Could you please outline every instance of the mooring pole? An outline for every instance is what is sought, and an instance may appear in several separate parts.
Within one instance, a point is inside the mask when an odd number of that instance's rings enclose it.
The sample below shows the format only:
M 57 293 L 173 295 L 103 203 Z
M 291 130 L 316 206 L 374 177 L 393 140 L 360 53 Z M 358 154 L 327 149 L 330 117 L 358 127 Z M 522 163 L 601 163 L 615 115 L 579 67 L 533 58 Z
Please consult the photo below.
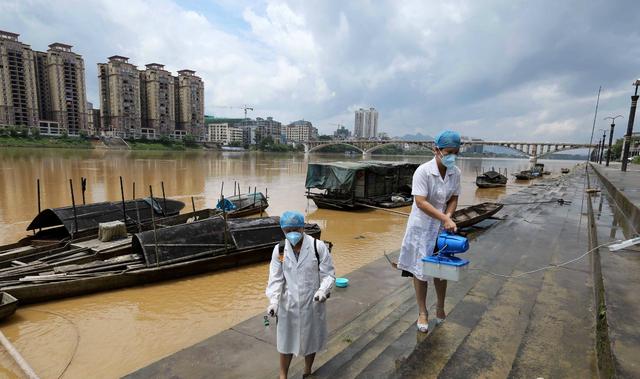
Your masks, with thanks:
M 37 198 L 38 214 L 42 213 L 41 212 L 41 199 L 40 184 L 40 180 L 38 177 L 37 182 Z
M 155 222 L 154 212 L 155 212 L 153 204 L 154 204 L 154 199 L 151 185 L 149 185 L 150 196 L 151 200 L 151 213 L 152 223 L 154 234 L 154 253 L 156 261 L 156 267 L 160 266 L 159 265 L 158 253 L 157 234 Z
M 83 205 L 85 205 L 86 204 L 85 199 L 85 195 L 87 178 L 83 177 L 81 177 L 81 185 L 82 197 Z
M 41 212 L 41 199 L 40 184 L 40 180 L 38 177 L 37 182 L 37 200 L 38 212 L 38 216 Z M 35 236 L 35 228 L 33 232 Z M 39 231 L 41 230 L 40 228 Z
M 194 200 L 193 196 L 191 196 L 191 199 L 193 212 L 194 218 L 195 216 L 195 212 L 196 212 Z
M 141 229 L 141 223 L 139 210 L 135 196 L 135 182 L 133 182 L 133 199 L 135 207 L 136 213 L 136 221 L 139 234 L 142 230 Z
M 223 220 L 225 225 L 224 234 L 224 240 L 225 252 L 226 254 L 228 250 L 227 243 L 228 243 L 227 238 L 227 231 L 228 229 L 227 222 L 226 207 L 224 201 L 224 196 L 222 196 L 221 199 L 222 208 L 223 216 Z
M 220 196 L 221 194 L 221 199 L 223 198 L 224 182 L 225 181 L 222 181 L 221 185 L 221 189 Z
M 72 179 L 69 179 L 71 194 L 74 217 L 75 233 L 78 233 L 77 213 L 76 209 L 74 193 L 73 188 Z M 73 235 L 72 238 L 73 240 Z
M 236 181 L 234 181 L 234 196 L 236 196 L 236 193 L 237 185 Z
M 167 217 L 166 216 L 166 199 L 164 185 L 163 181 L 161 181 L 161 186 L 163 198 L 163 216 Z
M 121 175 L 119 178 L 120 182 L 121 194 L 122 203 L 123 217 L 123 221 L 125 224 L 125 228 L 126 226 L 126 210 L 124 194 L 123 185 L 123 180 Z

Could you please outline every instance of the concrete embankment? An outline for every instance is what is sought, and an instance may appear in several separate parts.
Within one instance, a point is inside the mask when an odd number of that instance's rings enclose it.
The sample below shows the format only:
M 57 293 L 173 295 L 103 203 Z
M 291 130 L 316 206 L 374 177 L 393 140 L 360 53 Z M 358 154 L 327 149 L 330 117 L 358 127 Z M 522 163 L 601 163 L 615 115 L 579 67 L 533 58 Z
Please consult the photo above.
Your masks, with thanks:
M 614 252 L 603 249 L 594 257 L 599 259 L 594 265 L 594 269 L 601 274 L 601 288 L 596 287 L 598 340 L 600 348 L 605 337 L 610 341 L 599 353 L 604 356 L 604 364 L 610 358 L 610 373 L 619 377 L 640 378 L 640 327 L 640 303 L 637 298 L 640 291 L 640 247 L 636 246 L 630 248 Z M 617 240 L 624 240 L 640 235 L 640 171 L 621 172 L 618 168 L 609 168 L 593 164 L 590 179 L 591 186 L 602 188 L 602 193 L 593 197 L 594 221 L 596 227 L 595 236 L 599 244 Z
M 449 378 L 474 377 L 595 377 L 599 375 L 596 341 L 596 315 L 591 254 L 561 267 L 537 271 L 541 267 L 559 265 L 583 255 L 589 248 L 587 206 L 584 195 L 585 167 L 567 176 L 543 180 L 505 199 L 506 206 L 497 216 L 504 219 L 483 232 L 476 233 L 468 257 L 471 261 L 470 269 L 460 282 L 450 283 L 447 295 L 447 320 L 438 327 L 432 324 L 428 336 L 416 331 L 417 310 L 410 280 L 404 279 L 382 258 L 349 274 L 351 287 L 335 290 L 328 304 L 329 339 L 328 350 L 317 356 L 314 376 L 320 378 L 440 377 Z M 133 373 L 129 377 L 177 377 L 202 378 L 216 376 L 228 378 L 277 377 L 278 357 L 275 347 L 275 324 L 265 328 L 261 314 Z M 297 357 L 292 365 L 292 377 L 300 377 L 303 359 Z M 435 295 L 430 285 L 428 305 L 433 316 Z M 605 289 L 612 284 L 607 283 L 608 262 L 602 262 Z M 597 217 L 606 217 L 605 199 Z M 553 201 L 560 198 L 572 202 L 563 206 Z M 623 283 L 617 283 L 628 300 Z M 617 319 L 611 315 L 611 325 Z

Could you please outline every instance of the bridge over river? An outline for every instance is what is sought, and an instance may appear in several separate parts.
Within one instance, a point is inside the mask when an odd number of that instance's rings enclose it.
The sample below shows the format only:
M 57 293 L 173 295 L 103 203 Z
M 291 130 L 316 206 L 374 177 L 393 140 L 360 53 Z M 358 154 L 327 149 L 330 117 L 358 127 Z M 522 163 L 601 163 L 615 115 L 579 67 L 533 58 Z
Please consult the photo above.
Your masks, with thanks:
M 506 147 L 530 157 L 533 161 L 558 152 L 586 148 L 598 148 L 597 144 L 564 143 L 556 142 L 521 142 L 499 141 L 462 141 L 462 146 L 474 146 L 481 145 Z M 305 153 L 312 153 L 328 146 L 343 145 L 352 147 L 360 151 L 365 156 L 385 146 L 392 145 L 403 146 L 408 145 L 419 146 L 433 151 L 434 147 L 434 141 L 392 140 L 334 140 L 332 141 L 306 141 L 302 142 L 305 148 Z

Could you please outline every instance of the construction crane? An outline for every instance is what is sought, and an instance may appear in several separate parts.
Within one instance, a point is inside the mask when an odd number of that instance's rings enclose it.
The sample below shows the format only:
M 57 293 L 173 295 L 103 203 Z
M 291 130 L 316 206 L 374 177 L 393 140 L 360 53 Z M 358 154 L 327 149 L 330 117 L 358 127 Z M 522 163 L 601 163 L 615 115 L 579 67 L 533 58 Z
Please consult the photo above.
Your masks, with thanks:
M 216 108 L 235 109 L 243 109 L 244 111 L 244 119 L 247 119 L 247 110 L 254 111 L 254 108 L 246 105 L 240 106 L 217 106 L 215 105 L 212 107 Z

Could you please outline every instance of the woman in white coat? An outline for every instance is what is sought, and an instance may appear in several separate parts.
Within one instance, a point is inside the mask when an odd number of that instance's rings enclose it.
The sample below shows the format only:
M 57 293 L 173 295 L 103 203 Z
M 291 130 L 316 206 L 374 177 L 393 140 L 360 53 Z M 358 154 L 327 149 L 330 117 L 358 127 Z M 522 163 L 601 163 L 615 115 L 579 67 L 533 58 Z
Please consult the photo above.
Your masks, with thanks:
M 327 329 L 325 303 L 335 280 L 335 271 L 330 253 L 324 242 L 304 234 L 304 216 L 298 212 L 287 211 L 280 217 L 280 224 L 286 238 L 284 245 L 278 244 L 273 251 L 266 294 L 270 302 L 267 313 L 272 316 L 277 316 L 277 349 L 280 354 L 280 379 L 286 379 L 293 354 L 305 356 L 305 368 L 304 375 L 310 375 L 316 352 L 325 349 L 327 340 Z
M 448 231 L 455 232 L 457 228 L 451 217 L 456 208 L 460 191 L 460 180 L 461 172 L 455 165 L 455 160 L 460 147 L 460 136 L 457 132 L 449 131 L 443 131 L 435 139 L 435 158 L 421 165 L 414 173 L 412 185 L 412 193 L 414 200 L 401 249 L 398 264 L 403 276 L 413 277 L 413 281 L 419 313 L 417 323 L 418 330 L 425 333 L 428 331 L 428 315 L 426 305 L 427 288 L 430 277 L 422 274 L 423 258 L 434 253 L 439 232 L 443 229 Z M 446 317 L 444 307 L 447 284 L 446 280 L 433 278 L 437 298 L 436 321 L 440 322 Z

